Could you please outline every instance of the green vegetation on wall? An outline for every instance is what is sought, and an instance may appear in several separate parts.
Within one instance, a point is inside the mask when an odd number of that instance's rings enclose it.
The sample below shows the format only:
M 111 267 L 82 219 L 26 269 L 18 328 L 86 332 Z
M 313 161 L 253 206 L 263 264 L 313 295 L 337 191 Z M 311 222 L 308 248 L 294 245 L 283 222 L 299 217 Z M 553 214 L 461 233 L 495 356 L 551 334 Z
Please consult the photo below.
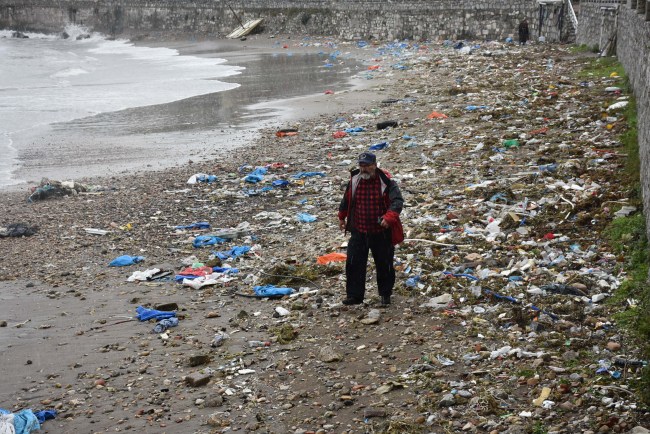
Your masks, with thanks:
M 650 290 L 648 283 L 650 258 L 646 233 L 646 220 L 643 211 L 640 182 L 640 163 L 637 124 L 637 112 L 635 100 L 630 94 L 631 90 L 623 68 L 614 58 L 600 58 L 592 62 L 590 66 L 581 73 L 582 77 L 595 76 L 608 76 L 614 72 L 624 78 L 623 93 L 630 95 L 629 103 L 622 115 L 626 128 L 619 138 L 623 148 L 622 153 L 627 154 L 622 182 L 626 185 L 628 193 L 627 201 L 629 205 L 636 207 L 638 211 L 628 216 L 614 219 L 606 229 L 604 236 L 618 256 L 621 268 L 626 277 L 609 302 L 613 309 L 620 309 L 614 316 L 616 322 L 643 351 L 638 356 L 644 360 L 650 360 Z M 650 405 L 650 369 L 647 365 L 643 370 L 639 381 L 635 384 L 636 390 L 646 404 Z

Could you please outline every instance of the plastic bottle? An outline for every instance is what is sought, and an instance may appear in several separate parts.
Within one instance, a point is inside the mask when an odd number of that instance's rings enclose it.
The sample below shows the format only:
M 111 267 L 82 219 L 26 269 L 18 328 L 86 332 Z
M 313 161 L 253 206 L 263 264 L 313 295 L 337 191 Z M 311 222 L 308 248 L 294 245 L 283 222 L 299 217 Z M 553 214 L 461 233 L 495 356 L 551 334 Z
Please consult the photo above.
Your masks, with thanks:
M 538 168 L 540 172 L 555 172 L 557 169 L 557 164 L 553 163 L 549 164 L 539 165 Z
M 547 61 L 547 70 L 551 71 L 552 69 L 553 71 L 554 63 L 554 62 L 552 58 L 549 58 Z
M 161 320 L 158 324 L 157 323 L 153 329 L 154 334 L 155 333 L 162 333 L 168 329 L 168 328 L 177 326 L 179 322 L 178 318 L 172 317 Z
M 250 340 L 252 341 L 248 341 L 248 346 L 251 348 L 263 347 L 267 347 L 271 345 L 271 343 L 267 341 L 260 341 Z
M 406 286 L 412 287 L 416 287 L 419 281 L 420 281 L 420 277 L 421 276 L 417 275 L 407 279 L 407 280 L 405 283 Z
M 216 333 L 211 343 L 212 348 L 213 347 L 218 347 L 222 345 L 229 337 L 229 335 L 228 334 L 221 332 L 223 333 Z

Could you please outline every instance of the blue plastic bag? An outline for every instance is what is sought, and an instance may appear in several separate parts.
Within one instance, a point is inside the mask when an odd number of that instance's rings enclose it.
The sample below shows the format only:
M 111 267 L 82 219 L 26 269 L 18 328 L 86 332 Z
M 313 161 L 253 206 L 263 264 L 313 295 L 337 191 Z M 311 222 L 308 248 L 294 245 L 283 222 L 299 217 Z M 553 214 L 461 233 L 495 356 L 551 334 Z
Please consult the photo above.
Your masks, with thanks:
M 304 178 L 317 176 L 321 177 L 325 177 L 326 175 L 325 173 L 321 172 L 299 172 L 298 174 L 292 175 L 292 178 L 296 179 L 300 179 Z
M 416 287 L 418 283 L 420 280 L 420 276 L 418 275 L 411 277 L 406 280 L 405 285 L 409 287 Z
M 137 315 L 138 320 L 142 321 L 146 321 L 152 319 L 160 320 L 162 319 L 171 318 L 176 316 L 176 312 L 161 311 L 153 309 L 149 309 L 139 305 L 136 309 Z
M 251 183 L 257 183 L 262 181 L 264 177 L 265 174 L 267 173 L 268 169 L 264 167 L 257 167 L 256 169 L 247 176 L 246 175 L 245 181 Z
M 116 258 L 109 263 L 109 267 L 116 267 L 133 265 L 138 263 L 144 261 L 145 258 L 141 256 L 135 256 L 123 255 Z
M 380 142 L 369 147 L 369 150 L 373 151 L 374 150 L 382 150 L 388 147 L 390 143 L 386 142 Z
M 246 176 L 245 181 L 251 183 L 257 183 L 262 181 L 263 180 L 263 176 L 262 175 L 252 174 L 248 174 L 250 175 Z
M 193 242 L 193 247 L 198 248 L 218 244 L 225 242 L 226 240 L 216 236 L 210 235 L 200 235 L 195 238 Z
M 283 180 L 275 180 L 272 182 L 272 186 L 275 187 L 286 187 L 289 185 L 289 181 Z
M 223 260 L 231 258 L 236 258 L 250 251 L 251 247 L 249 246 L 236 246 L 231 249 L 227 251 L 215 252 L 211 252 L 219 258 Z
M 313 215 L 306 213 L 299 213 L 297 216 L 297 217 L 300 222 L 306 223 L 310 223 L 316 221 L 317 217 Z
M 238 273 L 239 270 L 237 268 L 223 267 L 213 267 L 213 272 L 227 274 L 234 274 Z
M 175 229 L 207 229 L 211 227 L 209 223 L 207 222 L 198 222 L 187 225 L 180 225 L 175 227 Z
M 218 181 L 218 179 L 216 175 L 200 175 L 198 176 L 197 177 L 197 182 L 201 182 L 210 184 L 211 183 Z
M 28 434 L 35 430 L 40 430 L 40 424 L 37 418 L 31 409 L 24 409 L 14 414 L 14 427 L 16 434 Z
M 286 287 L 276 287 L 273 285 L 265 285 L 263 286 L 255 286 L 253 289 L 256 296 L 261 297 L 265 297 L 285 295 L 289 295 L 293 293 L 294 289 Z

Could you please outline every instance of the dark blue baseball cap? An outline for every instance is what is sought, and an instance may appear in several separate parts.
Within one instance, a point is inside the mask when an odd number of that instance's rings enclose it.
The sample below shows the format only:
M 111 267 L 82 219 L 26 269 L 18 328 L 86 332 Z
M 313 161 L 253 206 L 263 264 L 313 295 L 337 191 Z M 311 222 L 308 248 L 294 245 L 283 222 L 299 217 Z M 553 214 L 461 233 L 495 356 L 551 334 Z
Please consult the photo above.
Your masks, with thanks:
M 361 164 L 372 164 L 376 163 L 376 158 L 375 154 L 368 152 L 364 152 L 359 155 L 358 159 L 358 163 Z

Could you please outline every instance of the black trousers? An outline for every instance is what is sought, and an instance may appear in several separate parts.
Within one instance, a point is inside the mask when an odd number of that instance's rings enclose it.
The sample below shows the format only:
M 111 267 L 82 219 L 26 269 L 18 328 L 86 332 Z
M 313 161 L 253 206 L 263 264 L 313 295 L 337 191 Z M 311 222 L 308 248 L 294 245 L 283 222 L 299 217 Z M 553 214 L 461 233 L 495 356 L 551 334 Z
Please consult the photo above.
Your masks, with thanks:
M 395 281 L 394 256 L 394 248 L 391 241 L 391 229 L 378 233 L 369 234 L 353 231 L 347 247 L 346 274 L 346 289 L 347 297 L 359 300 L 364 300 L 365 291 L 366 271 L 369 251 L 371 252 L 376 266 L 378 291 L 380 296 L 391 296 Z

